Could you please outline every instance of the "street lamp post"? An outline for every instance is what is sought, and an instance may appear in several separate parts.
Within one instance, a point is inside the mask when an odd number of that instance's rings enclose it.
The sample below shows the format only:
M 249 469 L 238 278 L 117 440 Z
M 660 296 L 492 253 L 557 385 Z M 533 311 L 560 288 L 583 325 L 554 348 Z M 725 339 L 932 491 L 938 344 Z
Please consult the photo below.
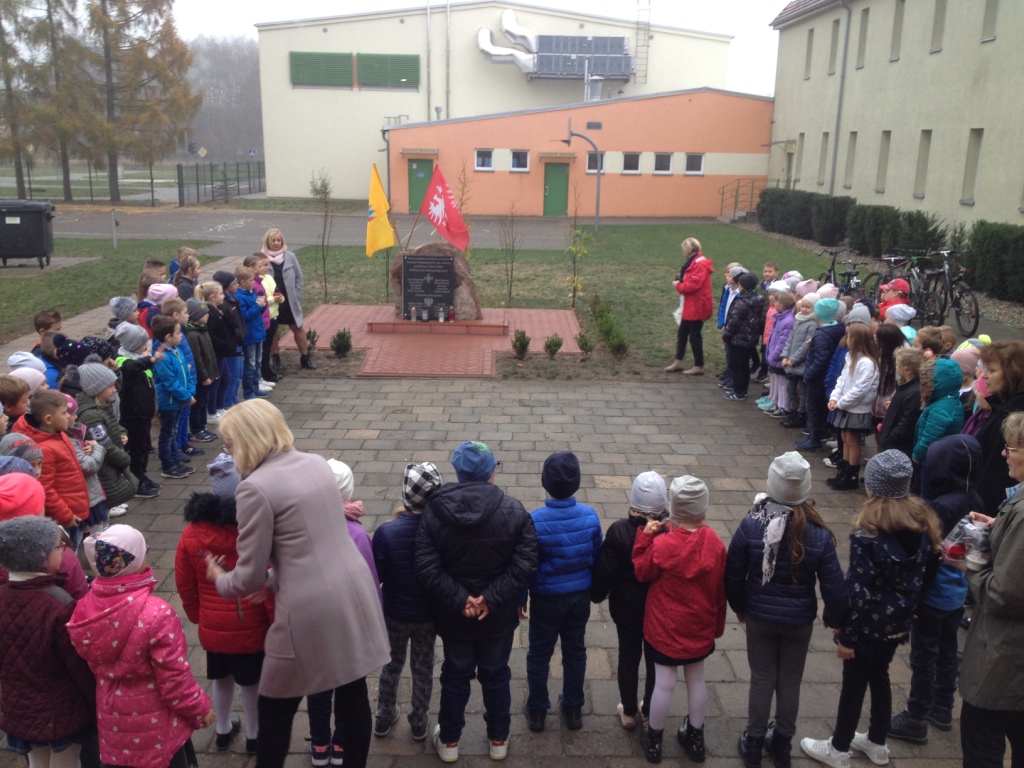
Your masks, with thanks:
M 601 154 L 596 144 L 591 138 L 584 134 L 572 131 L 571 118 L 569 119 L 569 133 L 567 139 L 560 140 L 569 147 L 573 138 L 578 137 L 589 143 L 592 147 L 595 153 L 597 160 L 597 169 L 596 198 L 594 228 L 594 232 L 597 233 L 599 228 L 601 189 L 601 178 L 603 174 L 603 164 Z

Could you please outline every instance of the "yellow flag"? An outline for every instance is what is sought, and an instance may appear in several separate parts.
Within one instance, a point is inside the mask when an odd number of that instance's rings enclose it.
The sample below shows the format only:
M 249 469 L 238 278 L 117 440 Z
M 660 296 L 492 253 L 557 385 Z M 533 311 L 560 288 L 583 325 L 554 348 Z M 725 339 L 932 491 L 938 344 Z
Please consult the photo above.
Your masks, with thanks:
M 369 193 L 369 199 L 366 240 L 366 255 L 370 259 L 376 251 L 388 248 L 396 244 L 396 236 L 387 215 L 390 207 L 375 163 L 372 168 Z

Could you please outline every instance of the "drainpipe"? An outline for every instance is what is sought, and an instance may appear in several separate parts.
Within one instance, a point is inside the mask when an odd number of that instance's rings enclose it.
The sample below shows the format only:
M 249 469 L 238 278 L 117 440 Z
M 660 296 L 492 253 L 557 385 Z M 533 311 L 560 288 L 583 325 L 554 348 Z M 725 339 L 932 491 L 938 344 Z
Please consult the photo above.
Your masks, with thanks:
M 844 97 L 847 65 L 847 59 L 852 19 L 852 9 L 847 0 L 840 0 L 840 4 L 846 11 L 846 25 L 841 63 L 839 90 L 835 121 L 833 153 L 828 191 L 829 197 L 834 194 L 835 179 L 836 175 L 840 137 L 839 135 Z
M 445 119 L 451 118 L 450 109 L 450 97 L 451 89 L 450 85 L 451 51 L 451 5 L 450 0 L 446 1 L 446 38 L 445 61 L 445 82 L 446 86 L 445 99 Z
M 427 0 L 425 9 L 426 13 L 426 84 L 427 106 L 427 121 L 430 121 L 432 109 L 431 74 L 431 1 Z
M 391 181 L 390 152 L 390 135 L 388 127 L 384 127 L 380 130 L 385 144 L 386 166 L 386 173 L 385 178 L 386 192 L 389 203 L 391 199 L 391 189 L 390 191 Z

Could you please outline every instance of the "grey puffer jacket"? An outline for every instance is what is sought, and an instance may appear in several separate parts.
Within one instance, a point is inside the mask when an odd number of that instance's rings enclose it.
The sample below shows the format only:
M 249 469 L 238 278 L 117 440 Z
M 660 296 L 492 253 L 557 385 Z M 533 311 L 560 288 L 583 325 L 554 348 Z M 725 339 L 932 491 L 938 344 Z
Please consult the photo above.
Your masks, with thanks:
M 809 347 L 810 339 L 818 325 L 815 315 L 803 315 L 797 314 L 794 319 L 792 330 L 783 349 L 782 357 L 789 360 L 793 365 L 785 369 L 786 374 L 802 378 L 805 370 L 805 363 Z

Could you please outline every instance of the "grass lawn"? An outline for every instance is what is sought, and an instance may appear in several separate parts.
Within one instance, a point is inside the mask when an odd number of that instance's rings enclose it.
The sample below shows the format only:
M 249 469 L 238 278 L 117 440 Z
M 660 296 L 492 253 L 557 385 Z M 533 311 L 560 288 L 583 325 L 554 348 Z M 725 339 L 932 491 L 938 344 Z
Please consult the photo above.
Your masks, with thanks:
M 27 266 L 15 267 L 20 271 L 30 269 L 37 273 L 29 277 L 4 277 L 0 269 L 0 343 L 32 332 L 32 317 L 39 309 L 56 308 L 66 317 L 106 304 L 112 296 L 134 294 L 142 265 L 149 259 L 158 259 L 168 263 L 174 258 L 180 242 L 167 240 L 147 240 L 121 239 L 115 252 L 108 241 L 87 239 L 56 239 L 54 257 L 91 258 L 98 259 L 58 270 L 47 269 L 39 270 L 35 261 L 13 260 L 11 264 L 23 263 Z M 198 249 L 212 242 L 190 244 Z
M 222 203 L 217 203 L 218 208 L 228 207 L 241 210 L 276 211 L 322 213 L 323 209 L 320 201 L 310 198 L 247 198 L 240 197 L 232 199 L 226 206 Z M 336 213 L 365 213 L 367 208 L 367 201 L 363 199 L 356 200 L 338 199 L 332 199 L 331 208 Z
M 725 264 L 739 260 L 759 275 L 766 260 L 778 261 L 783 272 L 795 268 L 807 277 L 816 277 L 829 266 L 826 260 L 759 235 L 724 224 L 705 224 L 683 227 L 668 225 L 603 227 L 583 265 L 584 294 L 577 302 L 577 312 L 584 328 L 597 340 L 596 330 L 588 309 L 588 297 L 599 293 L 610 305 L 616 322 L 630 343 L 630 354 L 616 366 L 624 372 L 648 376 L 674 359 L 676 330 L 671 314 L 679 299 L 672 285 L 681 264 L 680 243 L 685 236 L 696 236 L 717 268 L 713 281 L 716 314 Z M 385 295 L 387 260 L 384 251 L 367 260 L 362 247 L 331 247 L 327 267 L 329 303 L 388 304 Z M 566 286 L 570 272 L 569 257 L 565 252 L 524 251 L 516 258 L 512 305 L 521 307 L 563 309 L 569 308 Z M 506 306 L 505 264 L 499 250 L 473 249 L 470 264 L 482 306 L 494 307 Z M 320 250 L 311 246 L 297 252 L 306 278 L 304 308 L 307 313 L 324 299 Z M 705 348 L 708 366 L 723 366 L 724 357 L 714 319 L 704 329 Z M 533 339 L 532 348 L 542 349 L 544 339 Z

